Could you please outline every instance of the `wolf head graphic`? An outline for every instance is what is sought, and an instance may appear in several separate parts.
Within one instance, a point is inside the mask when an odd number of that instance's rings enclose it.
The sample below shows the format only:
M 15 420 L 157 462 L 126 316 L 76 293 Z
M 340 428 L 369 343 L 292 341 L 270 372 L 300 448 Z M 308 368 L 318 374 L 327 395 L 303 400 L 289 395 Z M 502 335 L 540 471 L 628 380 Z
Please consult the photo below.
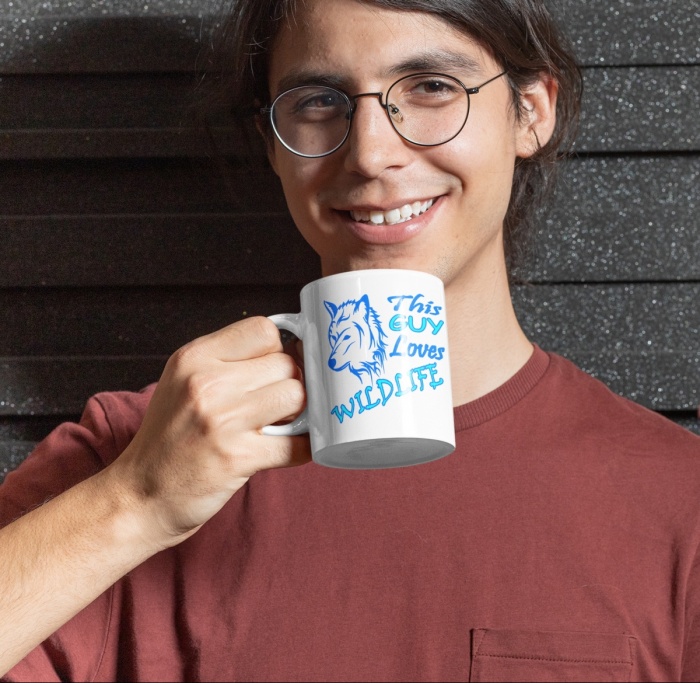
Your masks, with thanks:
M 329 301 L 323 302 L 331 317 L 328 335 L 331 351 L 328 364 L 333 371 L 348 370 L 364 383 L 363 374 L 371 381 L 372 377 L 382 372 L 386 355 L 386 336 L 382 329 L 378 315 L 370 305 L 368 295 L 364 296 L 357 300 L 349 300 L 337 306 Z

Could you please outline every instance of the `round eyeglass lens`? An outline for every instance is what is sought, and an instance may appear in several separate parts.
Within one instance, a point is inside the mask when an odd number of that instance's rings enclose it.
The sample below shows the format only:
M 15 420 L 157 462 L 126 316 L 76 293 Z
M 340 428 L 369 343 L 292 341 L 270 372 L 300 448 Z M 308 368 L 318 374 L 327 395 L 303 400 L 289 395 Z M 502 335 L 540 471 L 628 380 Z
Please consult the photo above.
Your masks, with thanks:
M 347 97 L 341 92 L 331 88 L 322 86 L 301 86 L 282 93 L 273 103 L 271 109 L 271 121 L 275 131 L 282 143 L 293 152 L 308 157 L 323 156 L 337 149 L 344 141 L 350 128 L 351 104 Z
M 442 74 L 423 73 L 409 76 L 399 80 L 386 92 L 387 110 L 394 127 L 400 135 L 410 142 L 420 145 L 429 146 L 442 144 L 454 138 L 461 132 L 469 116 L 470 101 L 468 93 L 464 86 L 457 80 Z

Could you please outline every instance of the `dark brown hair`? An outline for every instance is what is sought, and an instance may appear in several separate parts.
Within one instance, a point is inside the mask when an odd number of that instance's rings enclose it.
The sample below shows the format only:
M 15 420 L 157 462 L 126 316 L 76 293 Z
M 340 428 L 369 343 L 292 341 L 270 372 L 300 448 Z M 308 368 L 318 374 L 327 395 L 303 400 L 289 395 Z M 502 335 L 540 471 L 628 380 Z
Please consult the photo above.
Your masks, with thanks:
M 552 17 L 543 0 L 359 0 L 370 4 L 399 11 L 418 11 L 439 17 L 476 40 L 488 50 L 507 72 L 515 115 L 523 116 L 520 93 L 543 73 L 551 75 L 559 84 L 556 127 L 552 138 L 529 159 L 517 159 L 510 202 L 504 224 L 504 245 L 507 265 L 511 277 L 526 258 L 538 214 L 553 190 L 558 160 L 569 152 L 577 131 L 582 91 L 582 77 L 571 47 Z M 220 25 L 205 78 L 217 84 L 217 88 L 238 119 L 251 121 L 250 113 L 256 105 L 268 103 L 268 54 L 281 21 L 294 15 L 295 6 L 304 0 L 228 0 L 230 4 Z

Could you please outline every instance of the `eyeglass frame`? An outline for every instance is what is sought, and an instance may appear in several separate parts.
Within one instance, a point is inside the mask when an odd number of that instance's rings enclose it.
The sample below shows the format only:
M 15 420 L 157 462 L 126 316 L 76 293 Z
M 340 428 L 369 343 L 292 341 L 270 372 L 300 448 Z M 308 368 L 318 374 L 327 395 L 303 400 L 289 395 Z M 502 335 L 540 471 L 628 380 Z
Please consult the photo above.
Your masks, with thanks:
M 260 115 L 269 117 L 269 121 L 276 138 L 288 150 L 298 156 L 305 158 L 322 158 L 332 154 L 342 147 L 349 137 L 355 112 L 357 108 L 357 99 L 364 97 L 376 97 L 380 105 L 385 112 L 393 128 L 400 138 L 411 144 L 422 147 L 435 147 L 448 143 L 459 135 L 466 125 L 471 108 L 471 96 L 479 93 L 482 88 L 509 72 L 505 70 L 477 86 L 468 87 L 459 79 L 451 75 L 433 71 L 412 73 L 401 77 L 386 90 L 387 95 L 396 85 L 404 80 L 420 76 L 438 76 L 450 79 L 461 86 L 467 96 L 468 107 L 464 120 L 456 133 L 444 141 L 437 143 L 420 143 L 409 139 L 398 130 L 390 112 L 391 103 L 381 101 L 384 96 L 384 92 L 369 92 L 350 95 L 340 89 L 330 86 L 319 86 L 335 92 L 342 96 L 346 102 L 348 107 L 347 117 L 349 121 L 345 135 L 339 144 L 331 150 L 322 154 L 304 154 L 293 149 L 283 140 L 276 127 L 272 115 L 273 108 L 278 100 L 289 93 L 302 88 L 313 86 L 313 84 L 308 84 L 287 89 L 275 97 L 270 105 L 259 109 Z M 393 105 L 396 111 L 392 113 L 399 113 L 398 109 Z

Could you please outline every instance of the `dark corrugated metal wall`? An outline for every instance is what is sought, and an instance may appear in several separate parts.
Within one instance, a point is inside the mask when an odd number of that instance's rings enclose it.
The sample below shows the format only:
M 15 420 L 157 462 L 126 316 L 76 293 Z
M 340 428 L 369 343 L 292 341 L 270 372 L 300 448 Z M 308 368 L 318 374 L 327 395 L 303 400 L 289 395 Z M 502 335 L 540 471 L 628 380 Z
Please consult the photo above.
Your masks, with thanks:
M 158 377 L 166 357 L 185 341 L 247 315 L 298 310 L 298 288 L 319 273 L 314 256 L 292 227 L 275 181 L 261 157 L 252 155 L 234 130 L 219 130 L 216 137 L 229 162 L 226 180 L 218 172 L 204 134 L 191 123 L 195 63 L 219 0 L 53 0 L 5 0 L 0 10 L 0 308 L 0 479 L 56 422 L 76 416 L 91 393 L 111 389 L 137 389 Z M 531 284 L 514 289 L 516 305 L 528 334 L 544 347 L 568 356 L 619 392 L 670 416 L 699 434 L 700 372 L 700 6 L 697 0 L 559 1 L 556 10 L 575 42 L 586 77 L 585 112 L 576 154 L 566 167 L 552 213 L 542 225 L 535 258 L 525 275 Z

